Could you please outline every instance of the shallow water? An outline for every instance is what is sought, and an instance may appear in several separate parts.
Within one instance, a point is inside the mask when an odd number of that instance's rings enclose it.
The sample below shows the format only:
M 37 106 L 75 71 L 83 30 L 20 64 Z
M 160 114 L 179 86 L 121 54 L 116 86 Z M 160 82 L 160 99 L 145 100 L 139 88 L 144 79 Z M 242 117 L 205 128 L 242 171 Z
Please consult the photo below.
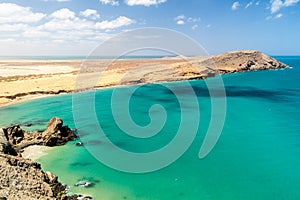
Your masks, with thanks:
M 144 174 L 132 174 L 117 171 L 106 166 L 93 157 L 85 147 L 78 147 L 74 145 L 76 141 L 71 142 L 64 146 L 50 149 L 48 155 L 39 159 L 44 170 L 51 171 L 59 176 L 60 181 L 71 186 L 71 192 L 77 192 L 91 195 L 98 199 L 113 199 L 177 200 L 186 199 L 191 200 L 208 199 L 300 199 L 300 97 L 300 57 L 277 57 L 282 61 L 290 65 L 293 69 L 266 71 L 248 72 L 222 76 L 226 89 L 227 99 L 227 108 L 226 119 L 222 133 L 217 144 L 207 157 L 199 159 L 198 154 L 211 118 L 211 100 L 204 81 L 190 81 L 196 93 L 201 115 L 197 136 L 193 143 L 183 156 L 171 165 L 158 171 Z M 180 112 L 178 99 L 167 88 L 157 85 L 146 85 L 137 90 L 130 104 L 130 112 L 134 121 L 142 127 L 150 123 L 148 111 L 152 104 L 160 104 L 165 108 L 168 116 L 165 126 L 156 136 L 144 140 L 131 137 L 125 134 L 116 124 L 111 113 L 111 103 L 110 99 L 113 89 L 97 91 L 96 96 L 96 112 L 100 124 L 110 140 L 123 149 L 139 153 L 152 151 L 162 148 L 172 140 L 175 135 L 180 123 Z M 29 122 L 35 124 L 27 130 L 38 130 L 44 128 L 48 119 L 54 116 L 62 117 L 65 123 L 74 128 L 75 124 L 72 112 L 72 95 L 60 95 L 60 96 L 45 98 L 6 107 L 0 109 L 0 125 L 5 126 L 12 123 L 24 123 Z M 81 138 L 89 150 L 101 145 L 104 149 L 110 148 L 96 132 L 95 124 L 90 123 L 89 113 L 82 110 L 82 121 L 79 128 Z M 185 105 L 182 109 L 189 113 L 186 123 L 193 122 L 196 111 L 194 105 L 189 105 L 190 94 L 185 94 L 184 99 Z M 82 179 L 94 182 L 96 186 L 89 188 L 83 188 L 72 186 L 77 182 Z M 168 84 L 184 93 L 186 89 L 183 82 Z M 190 134 L 188 129 L 185 134 Z

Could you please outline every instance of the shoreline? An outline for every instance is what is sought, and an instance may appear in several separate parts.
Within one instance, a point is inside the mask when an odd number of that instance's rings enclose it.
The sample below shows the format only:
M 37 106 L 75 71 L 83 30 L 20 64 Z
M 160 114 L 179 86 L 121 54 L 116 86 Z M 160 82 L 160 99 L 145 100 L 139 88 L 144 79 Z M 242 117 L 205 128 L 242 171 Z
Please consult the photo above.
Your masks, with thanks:
M 48 155 L 48 153 L 47 153 L 50 149 L 51 147 L 44 146 L 40 145 L 31 145 L 33 146 L 29 146 L 23 149 L 23 152 L 21 153 L 22 157 L 26 159 L 30 159 L 36 162 L 38 159 Z
M 64 200 L 77 198 L 79 195 L 74 195 L 66 196 L 68 191 L 67 186 L 58 181 L 58 177 L 54 174 L 48 171 L 44 171 L 39 163 L 35 162 L 40 158 L 48 155 L 49 148 L 57 146 L 61 146 L 65 144 L 69 141 L 77 139 L 77 135 L 67 126 L 63 126 L 63 122 L 60 118 L 54 117 L 48 121 L 46 128 L 43 132 L 38 131 L 34 132 L 27 132 L 18 125 L 12 125 L 5 128 L 0 128 L 0 165 L 1 169 L 0 172 L 3 180 L 14 183 L 15 182 L 19 184 L 6 184 L 2 180 L 1 184 L 0 197 L 3 197 L 7 199 L 21 199 L 20 197 L 27 199 L 64 199 Z
M 183 60 L 176 57 L 172 58 L 127 59 L 123 59 L 112 62 L 112 60 L 94 60 L 84 63 L 87 67 L 85 72 L 81 72 L 81 66 L 84 60 L 77 61 L 69 60 L 9 60 L 0 60 L 0 74 L 9 68 L 11 72 L 10 76 L 0 76 L 0 107 L 3 107 L 36 99 L 57 95 L 64 93 L 67 94 L 87 90 L 84 86 L 76 87 L 78 75 L 83 76 L 86 80 L 100 77 L 101 67 L 106 67 L 101 79 L 93 85 L 93 89 L 102 89 L 123 86 L 168 82 L 191 80 L 202 80 L 220 74 L 231 74 L 237 72 L 287 68 L 290 67 L 260 52 L 247 50 L 243 51 L 231 52 L 215 56 L 187 58 L 187 60 Z M 30 74 L 32 69 L 37 70 L 34 74 Z M 14 68 L 14 65 L 23 66 L 20 68 Z
M 239 72 L 287 68 L 290 67 L 257 51 L 242 51 L 227 53 L 223 55 L 213 56 L 207 59 L 194 60 L 192 59 L 187 62 L 181 62 L 176 59 L 152 59 L 146 60 L 144 59 L 139 61 L 135 60 L 122 60 L 109 67 L 104 81 L 96 84 L 93 89 L 97 90 L 117 87 L 125 87 L 133 85 L 191 80 L 200 80 L 215 76 L 219 74 L 229 74 Z M 65 73 L 64 70 L 54 74 L 48 73 L 47 69 L 41 74 L 27 74 L 23 76 L 16 76 L 0 77 L 0 108 L 37 99 L 77 92 L 84 92 L 86 88 L 81 88 L 75 91 L 74 87 L 80 68 L 76 68 L 74 63 L 71 61 L 73 68 L 67 68 L 71 71 Z M 48 147 L 43 146 L 30 145 L 23 149 L 22 157 L 30 160 L 37 160 L 43 156 L 47 156 Z M 132 70 L 136 70 L 128 80 L 119 79 Z M 203 65 L 213 61 L 217 68 L 213 70 L 210 66 L 203 67 Z M 172 74 L 169 70 L 161 69 L 161 66 L 167 65 L 173 69 Z M 188 65 L 190 62 L 196 62 L 198 71 Z M 95 71 L 83 73 L 89 79 Z M 138 69 L 139 65 L 145 65 L 149 68 Z M 56 69 L 59 69 L 60 64 L 54 63 Z M 42 69 L 42 66 L 35 66 L 35 69 Z M 55 62 L 50 60 L 46 64 Z M 0 73 L 2 66 L 0 60 Z M 32 65 L 28 65 L 29 69 L 32 68 Z M 234 63 L 232 66 L 228 63 Z
M 14 101 L 5 103 L 1 103 L 0 101 L 0 108 L 4 108 L 9 106 L 18 104 L 28 102 L 33 100 L 45 98 L 54 96 L 58 96 L 56 95 L 52 94 L 54 95 L 48 94 L 50 95 L 40 95 L 29 97 L 23 98 L 25 99 L 21 99 Z

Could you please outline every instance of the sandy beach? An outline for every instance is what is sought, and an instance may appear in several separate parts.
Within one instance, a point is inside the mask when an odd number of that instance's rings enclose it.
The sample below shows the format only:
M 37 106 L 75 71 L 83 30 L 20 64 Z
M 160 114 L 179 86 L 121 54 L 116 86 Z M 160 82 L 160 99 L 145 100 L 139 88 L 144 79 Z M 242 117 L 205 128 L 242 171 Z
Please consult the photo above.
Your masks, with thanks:
M 87 62 L 81 61 L 45 61 L 23 60 L 0 60 L 0 106 L 41 97 L 48 95 L 52 95 L 60 93 L 68 93 L 75 90 L 75 83 L 82 64 L 94 64 L 89 70 L 92 69 L 92 71 L 87 71 L 80 74 L 87 77 L 92 76 L 98 76 L 96 72 L 104 67 L 108 66 L 105 73 L 95 87 L 105 87 L 117 85 L 128 84 L 132 81 L 134 83 L 136 82 L 147 73 L 153 71 L 157 71 L 157 69 L 161 69 L 161 65 L 166 65 L 169 67 L 179 61 L 163 59 L 158 60 L 152 59 L 154 60 L 119 60 L 110 65 L 110 61 L 91 61 Z M 133 70 L 134 72 L 132 76 L 125 76 L 126 72 L 130 71 Z M 127 77 L 123 80 L 121 80 L 123 76 Z M 144 70 L 146 66 L 148 69 Z
M 285 65 L 257 51 L 237 51 L 214 56 L 206 57 L 183 58 L 183 57 L 153 59 L 140 59 L 118 60 L 114 61 L 110 60 L 91 60 L 87 61 L 75 60 L 0 60 L 0 106 L 6 105 L 45 96 L 84 90 L 90 87 L 89 79 L 98 79 L 97 83 L 93 83 L 93 88 L 98 88 L 109 87 L 119 85 L 130 85 L 170 81 L 204 79 L 217 74 L 231 73 L 243 71 L 273 69 L 286 67 Z M 79 75 L 87 82 L 80 85 L 76 81 Z
M 22 153 L 22 157 L 26 158 L 27 159 L 31 159 L 36 161 L 38 159 L 43 156 L 46 156 L 47 154 L 47 149 L 48 151 L 50 147 L 37 145 L 33 145 L 33 146 L 26 147 L 23 151 Z

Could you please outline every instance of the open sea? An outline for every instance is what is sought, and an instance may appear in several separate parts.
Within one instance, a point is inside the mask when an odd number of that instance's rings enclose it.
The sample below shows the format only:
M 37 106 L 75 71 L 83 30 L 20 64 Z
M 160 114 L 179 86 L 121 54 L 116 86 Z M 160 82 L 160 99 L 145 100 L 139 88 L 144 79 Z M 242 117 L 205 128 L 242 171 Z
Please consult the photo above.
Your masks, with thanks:
M 61 95 L 39 99 L 0 108 L 0 127 L 16 123 L 22 124 L 33 123 L 32 127 L 22 127 L 29 131 L 44 129 L 48 120 L 54 116 L 62 118 L 65 124 L 73 128 L 78 128 L 80 139 L 70 142 L 64 146 L 52 148 L 47 151 L 47 155 L 38 159 L 45 171 L 50 171 L 58 175 L 60 181 L 70 186 L 70 192 L 91 195 L 97 200 L 215 200 L 289 199 L 300 199 L 300 57 L 274 57 L 294 68 L 281 70 L 259 71 L 222 75 L 226 91 L 226 116 L 224 126 L 218 142 L 209 154 L 203 159 L 199 159 L 198 155 L 211 119 L 218 121 L 218 114 L 212 117 L 211 108 L 211 98 L 221 98 L 217 96 L 210 97 L 205 80 L 189 81 L 194 90 L 199 106 L 188 105 L 190 93 L 186 93 L 183 97 L 186 123 L 193 122 L 195 113 L 200 111 L 200 119 L 197 134 L 191 145 L 183 155 L 172 164 L 154 172 L 137 174 L 121 172 L 104 165 L 93 156 L 89 150 L 100 146 L 109 151 L 110 145 L 95 130 L 100 125 L 108 138 L 117 146 L 127 151 L 139 153 L 151 152 L 164 147 L 175 137 L 181 120 L 181 105 L 176 96 L 165 87 L 169 86 L 185 93 L 185 82 L 166 83 L 164 87 L 156 84 L 145 85 L 138 88 L 130 100 L 129 109 L 133 121 L 142 127 L 152 123 L 149 113 L 151 105 L 158 104 L 165 108 L 166 122 L 158 134 L 152 137 L 143 139 L 129 136 L 120 129 L 114 119 L 111 109 L 111 100 L 113 89 L 97 90 L 95 94 L 95 110 L 99 124 L 91 124 L 89 110 L 81 110 L 81 118 L 80 127 L 76 127 L 73 112 L 77 107 L 72 104 L 72 94 Z M 93 187 L 86 188 L 73 186 L 80 180 L 85 180 L 94 183 Z M 86 146 L 76 146 L 75 143 L 82 140 Z M 123 87 L 122 91 L 129 91 L 131 87 Z M 191 134 L 189 129 L 184 129 L 186 135 Z M 85 92 L 78 95 L 85 95 L 89 93 Z M 153 109 L 151 115 L 156 115 Z M 88 100 L 82 97 L 83 102 Z

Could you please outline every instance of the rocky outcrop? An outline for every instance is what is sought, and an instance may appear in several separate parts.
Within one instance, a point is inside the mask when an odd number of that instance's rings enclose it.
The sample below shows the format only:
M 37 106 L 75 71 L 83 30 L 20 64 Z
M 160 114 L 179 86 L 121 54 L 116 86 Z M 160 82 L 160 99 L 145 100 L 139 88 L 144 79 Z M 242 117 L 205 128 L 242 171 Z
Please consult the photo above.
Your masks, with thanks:
M 164 58 L 155 62 L 157 63 L 151 63 L 147 65 L 139 67 L 131 71 L 129 75 L 123 77 L 119 85 L 130 85 L 150 83 L 179 81 L 182 80 L 194 80 L 205 79 L 220 74 L 225 74 L 248 71 L 261 70 L 267 70 L 284 68 L 288 68 L 288 66 L 258 51 L 252 50 L 245 50 L 241 51 L 230 52 L 218 55 L 210 56 L 188 57 L 188 58 L 179 56 L 172 58 Z
M 63 145 L 70 140 L 73 140 L 77 138 L 77 137 L 73 132 L 68 126 L 63 126 L 63 122 L 60 118 L 54 117 L 49 121 L 45 131 L 42 133 L 42 137 L 41 140 L 42 140 L 44 145 L 49 146 L 56 146 Z
M 64 191 L 67 188 L 57 181 L 57 177 L 49 172 L 43 172 L 39 164 L 30 160 L 19 157 L 4 154 L 0 154 L 0 177 L 1 175 L 0 184 L 0 197 L 4 197 L 10 200 L 27 199 L 57 199 L 58 195 Z
M 19 125 L 15 125 L 2 129 L 3 134 L 5 138 L 6 138 L 8 142 L 9 147 L 9 143 L 16 151 L 19 151 L 26 147 L 33 145 L 57 146 L 63 145 L 68 141 L 76 139 L 77 136 L 74 133 L 68 126 L 63 126 L 63 122 L 60 118 L 54 117 L 49 121 L 45 131 L 43 132 L 26 132 L 21 129 Z M 1 131 L 0 134 L 1 135 Z
M 237 51 L 225 53 L 223 54 L 206 57 L 196 57 L 187 59 L 186 63 L 191 66 L 189 68 L 181 62 L 180 66 L 184 66 L 182 70 L 184 74 L 183 76 L 187 79 L 191 80 L 192 79 L 203 79 L 214 76 L 218 74 L 228 74 L 238 72 L 250 71 L 263 70 L 268 70 L 286 68 L 290 68 L 287 65 L 258 51 L 252 50 L 244 50 L 240 51 Z
M 67 187 L 58 182 L 58 177 L 50 172 L 43 172 L 40 165 L 32 160 L 21 158 L 20 151 L 26 147 L 35 144 L 50 146 L 64 145 L 68 141 L 76 138 L 76 136 L 68 126 L 63 126 L 63 122 L 60 118 L 54 117 L 49 121 L 45 131 L 43 132 L 27 132 L 21 129 L 19 125 L 14 125 L 6 128 L 0 129 L 0 199 L 16 200 L 21 199 L 64 199 L 77 199 L 76 196 L 67 196 L 64 194 Z
M 268 70 L 275 69 L 286 68 L 290 67 L 285 64 L 258 51 L 252 50 L 244 50 L 242 51 L 238 51 L 230 52 L 215 56 L 212 56 L 211 58 L 216 68 L 217 69 L 218 69 L 220 73 L 225 73 L 240 72 L 244 71 L 263 70 Z
M 0 153 L 2 153 L 16 156 L 17 154 L 17 153 L 14 148 L 13 148 L 11 144 L 6 137 L 4 133 L 3 129 L 0 129 Z

